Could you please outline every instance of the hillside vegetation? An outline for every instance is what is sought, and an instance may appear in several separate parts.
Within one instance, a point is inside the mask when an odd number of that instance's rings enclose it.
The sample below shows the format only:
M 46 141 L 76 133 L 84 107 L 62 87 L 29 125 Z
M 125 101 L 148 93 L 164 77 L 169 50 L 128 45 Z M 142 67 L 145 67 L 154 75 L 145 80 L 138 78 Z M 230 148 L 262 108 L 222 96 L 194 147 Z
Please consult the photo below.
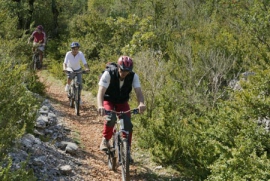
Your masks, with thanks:
M 139 75 L 146 101 L 147 112 L 136 121 L 138 143 L 142 149 L 150 150 L 153 161 L 168 167 L 172 167 L 195 180 L 231 181 L 248 180 L 270 180 L 269 168 L 270 135 L 264 125 L 258 126 L 258 119 L 269 119 L 270 101 L 269 97 L 270 91 L 269 53 L 270 47 L 270 2 L 261 0 L 240 1 L 236 0 L 134 0 L 130 1 L 114 0 L 53 0 L 49 1 L 35 0 L 14 0 L 10 1 L 0 0 L 0 64 L 1 68 L 0 85 L 0 161 L 0 181 L 12 175 L 15 180 L 32 178 L 31 170 L 22 169 L 14 174 L 9 170 L 7 153 L 14 140 L 24 133 L 33 131 L 35 111 L 39 102 L 34 93 L 43 94 L 44 88 L 30 68 L 31 47 L 26 41 L 36 26 L 42 23 L 49 38 L 46 49 L 46 67 L 52 75 L 63 80 L 62 63 L 72 41 L 78 41 L 90 66 L 91 74 L 84 76 L 84 88 L 96 95 L 98 77 L 107 62 L 115 62 L 121 54 L 132 56 L 135 66 L 134 71 Z M 240 81 L 241 89 L 232 89 L 229 85 L 232 80 Z M 136 106 L 136 100 L 133 94 L 131 104 Z M 246 78 L 247 73 L 253 73 Z

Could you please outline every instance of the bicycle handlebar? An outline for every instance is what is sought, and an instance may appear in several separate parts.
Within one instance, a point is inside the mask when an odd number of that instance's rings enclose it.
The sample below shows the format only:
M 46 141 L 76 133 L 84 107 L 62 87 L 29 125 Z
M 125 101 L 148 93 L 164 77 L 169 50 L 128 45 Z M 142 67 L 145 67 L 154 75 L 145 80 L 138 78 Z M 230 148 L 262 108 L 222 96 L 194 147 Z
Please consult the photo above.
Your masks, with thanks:
M 124 114 L 130 112 L 132 113 L 130 114 L 139 114 L 139 109 L 137 108 L 133 109 L 131 109 L 127 111 L 122 111 L 118 112 L 113 110 L 106 110 L 105 108 L 105 115 L 108 115 L 113 112 L 113 113 L 120 114 Z
M 89 71 L 83 70 L 77 72 L 64 70 L 64 72 L 66 72 L 76 74 L 85 74 L 89 73 Z

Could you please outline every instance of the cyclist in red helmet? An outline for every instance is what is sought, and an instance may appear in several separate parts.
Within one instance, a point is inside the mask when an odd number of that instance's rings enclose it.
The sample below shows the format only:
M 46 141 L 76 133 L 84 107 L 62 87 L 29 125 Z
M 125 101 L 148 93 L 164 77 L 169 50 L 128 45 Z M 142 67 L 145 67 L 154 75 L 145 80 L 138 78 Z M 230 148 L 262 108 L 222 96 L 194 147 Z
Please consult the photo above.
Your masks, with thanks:
M 142 92 L 138 75 L 132 71 L 133 69 L 133 62 L 131 58 L 127 56 L 120 56 L 117 63 L 117 67 L 111 68 L 106 70 L 102 75 L 99 82 L 99 87 L 97 97 L 97 101 L 98 111 L 100 116 L 105 116 L 105 110 L 114 110 L 118 112 L 123 111 L 127 111 L 131 109 L 128 103 L 130 97 L 129 96 L 133 87 L 136 94 L 138 104 L 139 112 L 142 113 L 147 109 L 144 103 L 144 97 Z M 108 142 L 111 138 L 113 133 L 113 129 L 115 122 L 111 120 L 112 121 L 106 121 L 105 119 L 104 124 L 103 137 L 100 146 L 100 150 L 107 151 L 109 144 Z M 129 141 L 131 145 L 132 129 L 131 116 L 129 112 L 124 119 L 125 123 L 125 128 L 129 131 L 130 135 L 130 140 Z
M 32 47 L 33 53 L 37 47 L 39 51 L 39 57 L 42 65 L 43 57 L 43 53 L 45 49 L 46 39 L 46 33 L 45 33 L 42 25 L 38 25 L 35 30 L 31 35 L 28 40 L 28 45 L 33 39 L 33 49 Z

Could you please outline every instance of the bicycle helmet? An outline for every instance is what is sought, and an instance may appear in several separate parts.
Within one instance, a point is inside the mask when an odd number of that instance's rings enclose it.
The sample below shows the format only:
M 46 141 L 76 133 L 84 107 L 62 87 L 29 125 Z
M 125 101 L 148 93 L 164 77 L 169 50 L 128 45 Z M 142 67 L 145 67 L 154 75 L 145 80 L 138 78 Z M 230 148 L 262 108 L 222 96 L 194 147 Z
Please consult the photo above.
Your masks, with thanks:
M 80 47 L 80 44 L 77 42 L 72 42 L 70 46 L 71 48 Z
M 121 70 L 128 71 L 132 71 L 133 67 L 133 62 L 131 58 L 127 56 L 120 56 L 118 60 L 118 65 L 119 65 Z
M 35 28 L 38 30 L 43 31 L 43 26 L 41 25 L 39 25 Z

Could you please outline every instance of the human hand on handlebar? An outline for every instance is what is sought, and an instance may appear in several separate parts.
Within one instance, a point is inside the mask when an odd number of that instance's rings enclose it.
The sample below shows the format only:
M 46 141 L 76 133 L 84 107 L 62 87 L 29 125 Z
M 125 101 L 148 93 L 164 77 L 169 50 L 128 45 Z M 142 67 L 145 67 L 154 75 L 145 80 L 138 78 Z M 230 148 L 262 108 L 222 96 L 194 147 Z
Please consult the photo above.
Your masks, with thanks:
M 99 107 L 98 109 L 98 113 L 100 116 L 104 116 L 105 114 L 105 108 L 103 107 Z
M 140 103 L 139 107 L 138 105 L 139 113 L 143 113 L 146 109 L 146 107 L 144 103 Z

